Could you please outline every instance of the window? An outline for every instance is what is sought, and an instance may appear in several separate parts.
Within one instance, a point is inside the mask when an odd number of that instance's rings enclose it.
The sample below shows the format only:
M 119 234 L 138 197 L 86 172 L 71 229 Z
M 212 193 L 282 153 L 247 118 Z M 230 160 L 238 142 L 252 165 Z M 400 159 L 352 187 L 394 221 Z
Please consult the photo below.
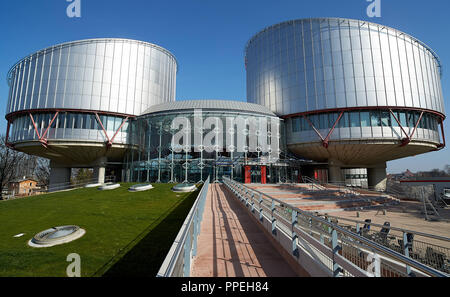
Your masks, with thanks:
M 86 114 L 85 113 L 82 117 L 82 129 L 89 129 L 90 125 L 90 116 Z
M 407 112 L 407 119 L 408 125 L 411 129 L 412 128 L 415 126 L 415 122 L 416 122 L 414 118 L 414 112 Z
M 360 119 L 360 115 L 359 112 L 351 112 L 350 115 L 350 126 L 353 127 L 360 127 L 361 123 Z
M 294 132 L 295 133 L 300 131 L 300 120 L 297 116 L 297 118 L 293 118 L 292 123 L 292 132 Z
M 345 112 L 345 114 L 344 112 L 339 123 L 339 127 L 342 128 L 346 127 L 345 128 L 350 126 L 349 123 L 349 113 Z
M 369 112 L 362 112 L 360 113 L 361 119 L 361 127 L 370 127 L 371 123 L 370 125 L 370 116 Z
M 97 121 L 96 116 L 94 115 L 89 115 L 90 119 L 90 129 L 92 130 L 96 129 Z
M 383 127 L 389 127 L 391 126 L 391 122 L 390 113 L 385 111 L 384 111 L 382 112 L 381 113 L 381 122 Z
M 110 131 L 114 131 L 115 125 L 115 117 L 111 116 L 108 116 L 107 119 L 107 128 L 105 125 L 105 130 Z
M 66 115 L 65 113 L 61 113 L 60 115 L 59 113 L 58 120 L 58 125 L 57 123 L 58 128 L 64 128 L 65 123 Z
M 371 122 L 371 126 L 374 127 L 379 127 L 381 126 L 381 122 L 380 113 L 379 111 L 371 111 L 370 114 Z
M 401 112 L 397 113 L 399 114 L 399 120 L 402 126 L 405 127 L 407 126 L 407 116 L 405 112 Z
M 66 122 L 65 127 L 67 129 L 72 129 L 73 125 L 73 114 L 69 113 L 68 113 L 66 118 Z
M 399 115 L 398 112 L 392 112 L 391 114 L 390 112 L 391 122 L 392 127 L 398 127 L 397 119 L 398 120 L 399 119 Z M 396 116 L 397 120 L 395 119 Z M 395 117 L 394 116 L 395 114 Z
M 77 115 L 73 115 L 74 119 L 74 129 L 79 129 L 81 128 L 81 124 L 82 116 L 81 114 L 75 114 Z

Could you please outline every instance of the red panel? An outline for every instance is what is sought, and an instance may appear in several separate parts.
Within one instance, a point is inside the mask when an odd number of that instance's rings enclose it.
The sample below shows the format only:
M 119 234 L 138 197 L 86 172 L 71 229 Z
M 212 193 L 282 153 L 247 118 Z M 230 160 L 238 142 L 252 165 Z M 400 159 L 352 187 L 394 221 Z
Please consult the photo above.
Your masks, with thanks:
M 266 184 L 267 182 L 267 177 L 266 179 L 267 175 L 266 166 L 261 166 L 261 184 Z
M 251 166 L 244 166 L 245 170 L 245 183 L 247 184 L 251 183 Z

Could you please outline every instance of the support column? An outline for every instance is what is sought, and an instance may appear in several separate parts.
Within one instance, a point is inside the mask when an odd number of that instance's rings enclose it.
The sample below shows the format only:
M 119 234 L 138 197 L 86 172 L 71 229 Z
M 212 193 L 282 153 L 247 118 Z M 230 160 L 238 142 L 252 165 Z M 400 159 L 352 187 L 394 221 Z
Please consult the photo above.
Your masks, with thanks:
M 49 192 L 53 192 L 61 190 L 67 189 L 70 184 L 71 170 L 70 166 L 69 168 L 51 161 L 50 165 L 51 171 L 50 169 L 49 186 Z
M 342 173 L 341 167 L 341 163 L 337 161 L 333 160 L 329 160 L 329 182 L 334 183 L 344 182 L 344 177 Z
M 96 166 L 94 168 L 94 178 L 96 183 L 101 183 L 101 184 L 105 183 L 105 177 L 106 167 L 106 163 L 107 159 L 103 157 L 104 158 L 99 159 Z
M 386 163 L 376 165 L 374 168 L 367 168 L 368 178 L 368 184 L 369 188 L 374 189 L 378 191 L 385 191 L 386 189 L 387 176 L 386 171 Z

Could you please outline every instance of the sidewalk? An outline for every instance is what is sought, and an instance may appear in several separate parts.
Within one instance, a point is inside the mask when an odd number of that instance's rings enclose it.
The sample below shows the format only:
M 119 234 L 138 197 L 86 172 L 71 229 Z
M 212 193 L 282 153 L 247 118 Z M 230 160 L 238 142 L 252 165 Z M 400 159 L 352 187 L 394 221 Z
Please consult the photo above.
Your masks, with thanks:
M 200 234 L 198 238 L 197 254 L 192 264 L 191 276 L 199 277 L 296 277 L 296 274 L 272 245 L 246 211 L 235 198 L 229 197 L 223 185 L 211 184 L 208 193 Z

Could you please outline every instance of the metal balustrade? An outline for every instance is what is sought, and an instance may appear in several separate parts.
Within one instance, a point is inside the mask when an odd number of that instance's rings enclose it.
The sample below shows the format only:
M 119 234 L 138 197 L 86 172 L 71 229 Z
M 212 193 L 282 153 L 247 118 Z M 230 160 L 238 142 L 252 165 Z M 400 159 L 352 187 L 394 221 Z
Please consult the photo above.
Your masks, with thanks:
M 197 241 L 200 231 L 200 227 L 203 216 L 204 208 L 210 182 L 210 177 L 208 177 L 204 183 L 199 193 L 195 202 L 183 224 L 162 265 L 159 270 L 157 277 L 186 277 L 190 276 L 191 265 L 191 261 L 194 256 L 196 256 L 197 250 Z
M 309 263 L 329 276 L 375 276 L 390 277 L 399 276 L 403 277 L 414 276 L 449 277 L 447 274 L 408 256 L 408 244 L 404 245 L 404 254 L 341 226 L 337 224 L 335 219 L 330 217 L 325 219 L 310 212 L 300 210 L 283 202 L 228 178 L 223 178 L 224 184 L 249 210 L 272 234 L 277 241 L 300 263 L 304 266 Z M 404 242 L 408 242 L 405 234 Z M 303 267 L 307 270 L 311 267 Z

